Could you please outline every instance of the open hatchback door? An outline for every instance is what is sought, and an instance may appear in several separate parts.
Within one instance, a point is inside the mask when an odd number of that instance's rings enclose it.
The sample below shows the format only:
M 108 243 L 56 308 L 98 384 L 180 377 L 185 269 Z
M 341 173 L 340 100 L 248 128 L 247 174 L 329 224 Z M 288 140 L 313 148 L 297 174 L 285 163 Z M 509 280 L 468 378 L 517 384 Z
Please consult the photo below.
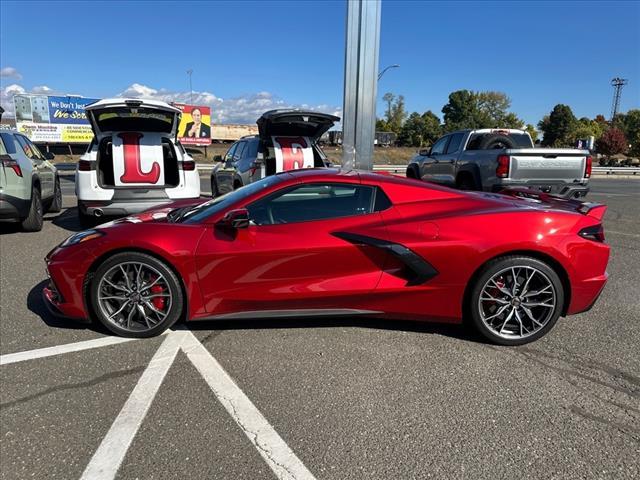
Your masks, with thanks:
M 81 215 L 126 214 L 140 211 L 174 199 L 195 198 L 200 194 L 199 180 L 194 161 L 177 141 L 177 131 L 181 115 L 180 109 L 161 101 L 136 99 L 117 98 L 101 100 L 86 107 L 86 112 L 95 136 L 87 152 L 80 160 L 77 172 L 77 193 Z
M 336 123 L 340 120 L 339 117 L 318 112 L 286 109 L 288 110 L 274 110 L 264 113 L 257 121 L 259 135 L 265 150 L 266 170 L 267 175 L 269 174 L 305 168 L 322 167 L 327 166 L 326 158 L 317 145 L 318 139 Z

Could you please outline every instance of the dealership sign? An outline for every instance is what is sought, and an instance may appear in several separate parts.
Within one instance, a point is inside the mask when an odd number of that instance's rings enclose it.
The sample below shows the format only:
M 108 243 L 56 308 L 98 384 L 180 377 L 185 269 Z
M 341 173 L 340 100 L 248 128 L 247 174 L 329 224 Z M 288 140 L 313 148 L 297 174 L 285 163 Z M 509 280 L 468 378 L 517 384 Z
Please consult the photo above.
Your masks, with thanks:
M 211 114 L 210 107 L 190 105 L 174 103 L 173 105 L 182 111 L 182 115 L 178 130 L 178 140 L 185 145 L 207 145 L 211 144 Z
M 22 95 L 14 95 L 14 101 L 17 130 L 29 137 L 33 142 L 62 143 L 89 143 L 93 137 L 93 133 L 85 113 L 85 106 L 99 99 L 71 96 Z

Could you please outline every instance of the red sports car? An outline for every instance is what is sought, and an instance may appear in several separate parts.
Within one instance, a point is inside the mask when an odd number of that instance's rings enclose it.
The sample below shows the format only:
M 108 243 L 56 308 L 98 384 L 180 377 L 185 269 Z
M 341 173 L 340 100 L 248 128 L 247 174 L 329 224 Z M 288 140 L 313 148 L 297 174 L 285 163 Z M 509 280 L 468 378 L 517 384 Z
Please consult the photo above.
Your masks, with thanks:
M 181 320 L 281 317 L 365 315 L 455 323 L 467 319 L 490 341 L 506 345 L 524 344 L 544 336 L 561 316 L 589 310 L 606 283 L 609 253 L 601 222 L 606 206 L 561 199 L 524 190 L 497 194 L 459 191 L 413 180 L 371 173 L 325 169 L 309 169 L 277 174 L 213 200 L 175 203 L 72 235 L 45 258 L 51 281 L 44 290 L 45 299 L 55 312 L 64 316 L 97 320 L 117 335 L 136 337 L 155 336 Z

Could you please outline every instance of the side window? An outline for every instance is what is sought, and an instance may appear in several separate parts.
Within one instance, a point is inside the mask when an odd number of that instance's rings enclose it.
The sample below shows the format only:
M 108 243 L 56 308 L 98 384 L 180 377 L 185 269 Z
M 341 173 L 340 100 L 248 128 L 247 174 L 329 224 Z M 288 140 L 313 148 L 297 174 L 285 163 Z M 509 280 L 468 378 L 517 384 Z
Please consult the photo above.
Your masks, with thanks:
M 243 141 L 244 142 L 239 142 L 237 147 L 233 156 L 233 161 L 236 162 L 243 158 L 243 153 L 247 142 Z
M 7 133 L 0 133 L 0 138 L 2 141 L 5 149 L 8 154 L 15 154 L 17 150 L 16 150 L 19 146 L 11 134 Z
M 39 160 L 45 160 L 44 156 L 36 145 L 34 144 L 27 138 L 26 140 L 29 147 L 35 156 L 34 158 L 35 158 Z
M 244 156 L 252 161 L 256 159 L 259 144 L 259 140 L 258 139 L 254 139 L 247 142 L 247 146 L 245 150 L 245 154 Z
M 36 159 L 38 158 L 34 152 L 32 150 L 28 143 L 27 138 L 21 135 L 14 135 L 14 137 L 16 141 L 26 156 L 31 159 Z
M 431 150 L 431 155 L 438 154 L 443 154 L 445 150 L 446 145 L 450 137 L 449 136 L 445 136 L 438 140 L 433 146 Z
M 464 136 L 464 133 L 456 133 L 452 135 L 451 134 L 451 139 L 447 147 L 446 153 L 452 153 L 457 152 L 461 144 L 462 140 Z
M 269 225 L 320 220 L 368 214 L 374 212 L 375 187 L 350 184 L 308 184 L 285 189 L 248 206 L 250 220 L 257 225 Z
M 224 157 L 224 162 L 227 163 L 231 161 L 232 161 L 233 156 L 237 147 L 238 143 L 234 143 L 227 152 Z

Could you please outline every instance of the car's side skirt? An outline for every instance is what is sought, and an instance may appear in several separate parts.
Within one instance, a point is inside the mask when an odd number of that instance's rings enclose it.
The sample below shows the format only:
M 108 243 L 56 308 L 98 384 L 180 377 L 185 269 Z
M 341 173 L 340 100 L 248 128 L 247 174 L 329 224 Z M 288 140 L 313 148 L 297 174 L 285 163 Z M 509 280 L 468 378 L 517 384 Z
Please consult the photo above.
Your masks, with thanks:
M 342 316 L 365 315 L 375 315 L 383 313 L 379 311 L 356 309 L 283 309 L 281 310 L 266 310 L 246 311 L 213 315 L 196 319 L 199 320 L 244 319 L 271 318 L 309 317 Z

